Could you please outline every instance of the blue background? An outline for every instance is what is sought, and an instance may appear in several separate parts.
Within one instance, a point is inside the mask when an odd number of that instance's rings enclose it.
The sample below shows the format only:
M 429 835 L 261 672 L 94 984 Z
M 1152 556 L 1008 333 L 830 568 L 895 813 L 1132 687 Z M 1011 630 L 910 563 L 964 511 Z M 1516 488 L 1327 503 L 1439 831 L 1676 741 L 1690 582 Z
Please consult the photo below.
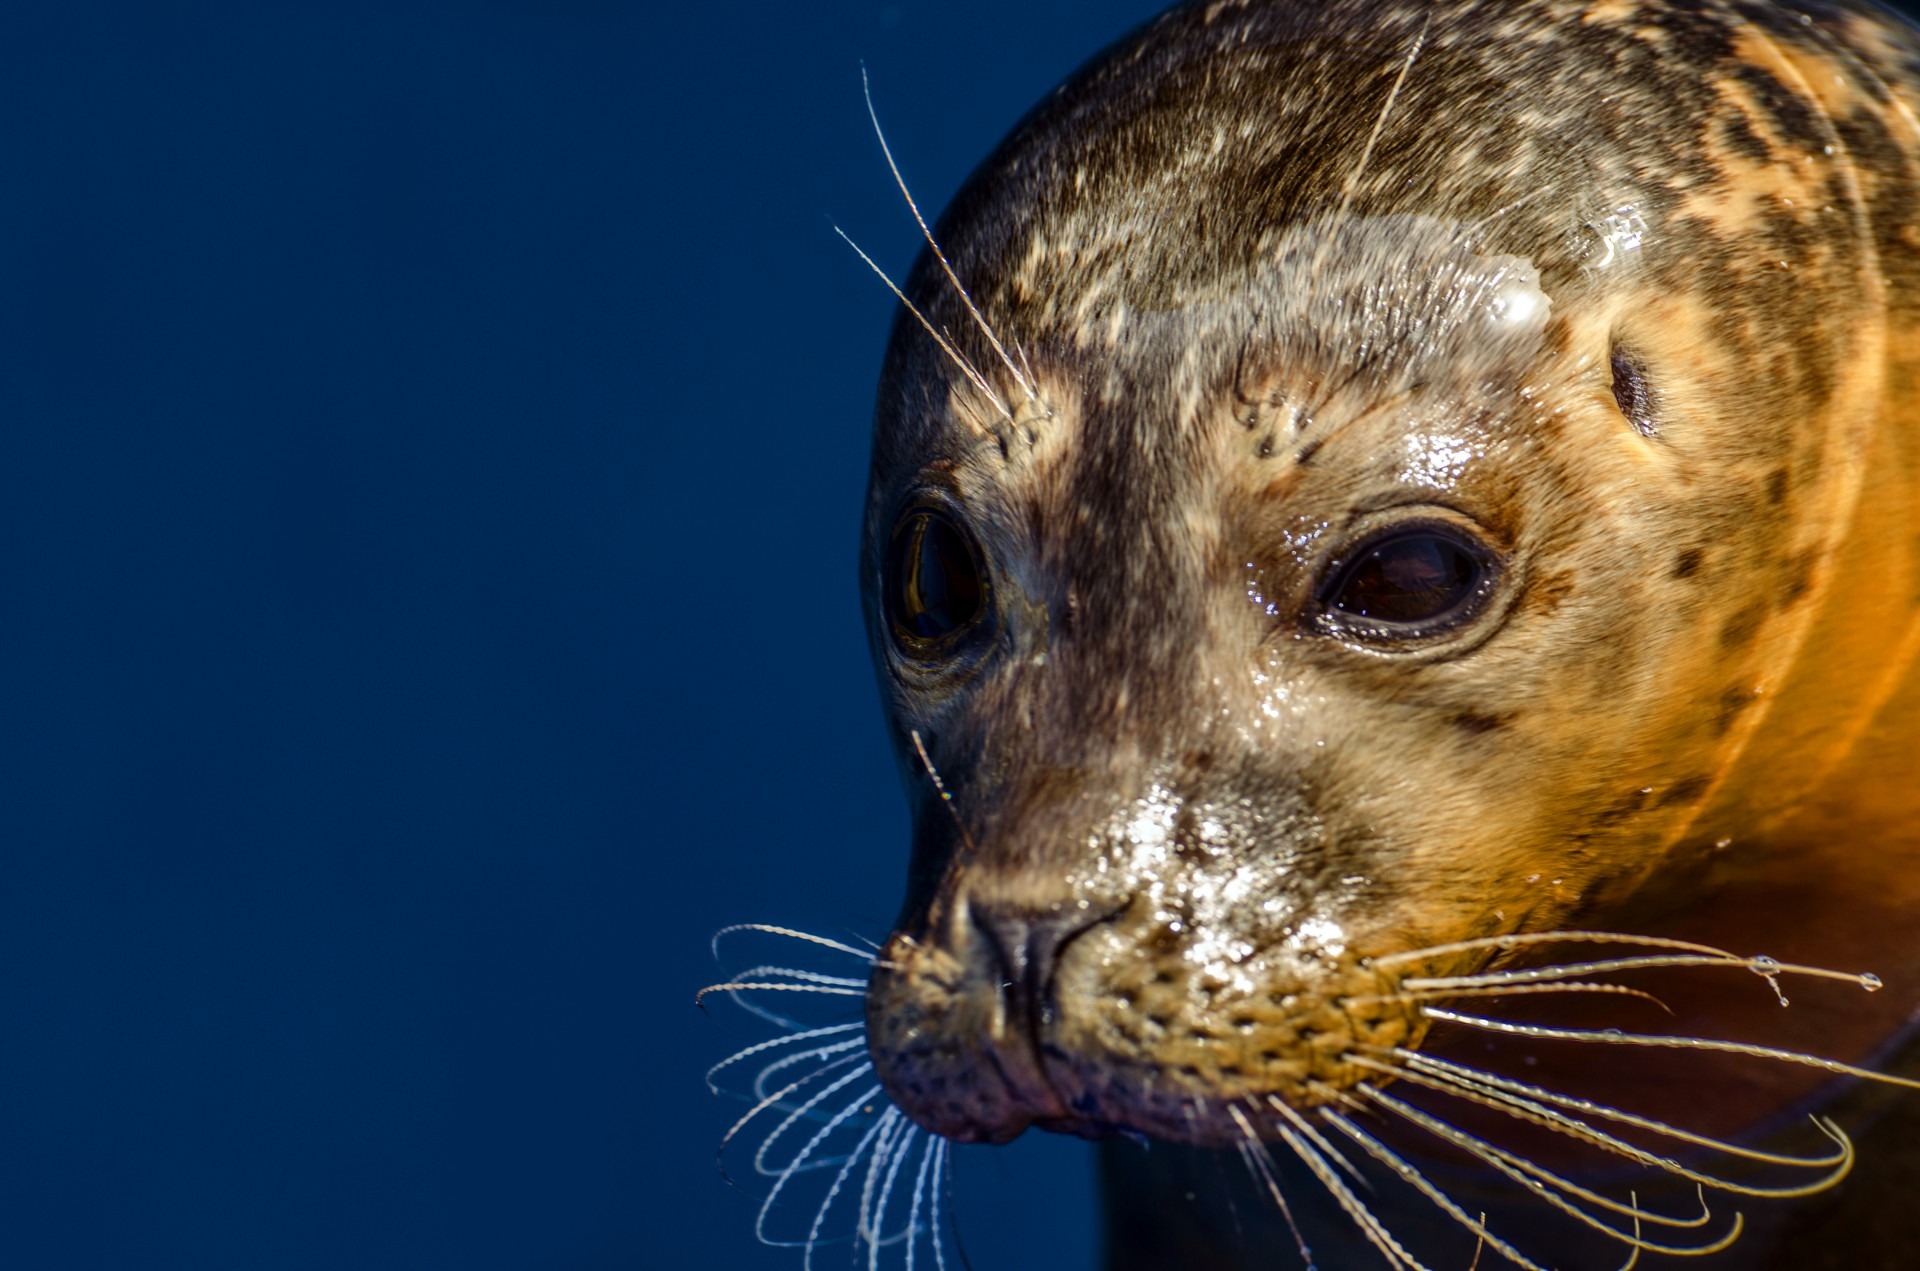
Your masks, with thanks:
M 720 1181 L 711 1149 L 737 1108 L 705 1095 L 702 1069 L 761 1031 L 732 1011 L 693 1009 L 715 927 L 747 918 L 882 935 L 903 875 L 905 825 L 858 622 L 853 558 L 873 383 L 892 302 L 827 227 L 831 214 L 898 276 L 918 246 L 866 124 L 857 69 L 865 58 L 892 141 L 925 204 L 936 209 L 1016 117 L 1069 69 L 1157 7 L 1149 0 L 690 5 L 590 3 L 133 5 L 13 2 L 0 7 L 0 1101 L 0 1265 L 11 1267 L 792 1267 L 751 1241 L 751 1200 Z M 958 1199 L 976 1267 L 1090 1267 L 1094 1218 L 1085 1147 L 1034 1136 L 1009 1150 L 962 1153 Z

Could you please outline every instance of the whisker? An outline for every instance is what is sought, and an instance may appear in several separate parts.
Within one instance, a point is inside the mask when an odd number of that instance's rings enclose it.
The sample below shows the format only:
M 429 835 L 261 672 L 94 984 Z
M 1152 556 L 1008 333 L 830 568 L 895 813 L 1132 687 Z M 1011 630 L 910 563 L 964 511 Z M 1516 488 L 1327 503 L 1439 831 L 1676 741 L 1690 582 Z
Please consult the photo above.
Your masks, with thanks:
M 941 1194 L 944 1189 L 950 1203 L 952 1193 L 951 1140 L 943 1138 L 939 1144 L 940 1163 L 936 1166 L 937 1181 L 933 1193 L 933 1206 L 931 1224 L 934 1235 L 933 1244 L 936 1260 L 936 1271 L 945 1271 L 944 1248 L 939 1206 Z M 958 1250 L 963 1265 L 971 1268 L 963 1247 Z
M 1015 421 L 1011 408 L 1004 404 L 986 379 L 912 303 L 898 285 L 838 226 L 833 225 L 834 232 L 841 237 L 882 281 L 936 343 L 941 350 L 980 392 L 1010 423 Z
M 1300 1136 L 1288 1126 L 1276 1124 L 1274 1128 L 1282 1139 L 1332 1195 L 1345 1213 L 1359 1226 L 1364 1237 L 1396 1268 L 1410 1268 L 1414 1271 L 1431 1271 L 1407 1251 L 1331 1166 Z
M 737 933 L 750 932 L 772 935 L 803 941 L 848 954 L 870 963 L 875 960 L 875 952 L 859 949 L 841 942 L 781 926 L 753 923 L 727 925 L 715 933 L 712 939 L 712 949 L 716 960 L 720 955 L 719 944 L 724 937 Z
M 910 732 L 911 739 L 919 758 L 937 793 L 947 809 L 964 843 L 970 851 L 977 853 L 977 848 L 948 790 L 938 772 L 925 746 L 920 732 L 916 729 Z
M 865 989 L 868 980 L 861 978 L 838 976 L 796 968 L 771 965 L 762 965 L 738 972 L 735 978 L 739 980 L 753 980 L 776 976 L 790 978 L 796 982 Z
M 1734 1054 L 1779 1061 L 1902 1088 L 1920 1089 L 1920 1079 L 1906 1078 L 1795 1051 L 1749 1043 L 1690 1037 L 1672 1037 L 1605 1030 L 1582 1030 L 1513 1023 L 1466 1015 L 1433 1007 L 1423 1007 L 1423 1012 L 1430 1017 L 1497 1033 L 1543 1039 L 1586 1041 L 1607 1044 Z
M 871 1071 L 871 1063 L 862 1062 L 792 1109 L 755 1150 L 752 1161 L 756 1173 L 769 1177 L 785 1173 L 788 1167 L 770 1166 L 766 1162 L 774 1146 L 799 1122 L 810 1117 L 820 1104 Z M 843 1063 L 859 1060 L 859 1055 L 850 1055 L 799 1080 L 790 1089 L 795 1088 L 821 1076 Z M 769 1098 L 776 1101 L 785 1097 L 783 1092 Z
M 1402 1069 L 1398 1072 L 1401 1079 L 1487 1108 L 1558 1133 L 1610 1153 L 1714 1189 L 1736 1194 L 1778 1199 L 1812 1195 L 1834 1186 L 1850 1171 L 1853 1161 L 1851 1142 L 1834 1126 L 1815 1117 L 1815 1125 L 1836 1142 L 1845 1145 L 1846 1158 L 1828 1175 L 1799 1186 L 1759 1187 L 1736 1182 L 1687 1167 L 1673 1158 L 1657 1154 L 1583 1121 L 1528 1099 L 1484 1088 L 1457 1078 Z M 1352 1062 L 1366 1066 L 1357 1056 Z
M 1632 1208 L 1572 1185 L 1541 1167 L 1522 1169 L 1509 1162 L 1518 1159 L 1472 1135 L 1427 1114 L 1380 1091 L 1369 1091 L 1368 1096 L 1381 1106 L 1470 1153 L 1528 1189 L 1546 1203 L 1604 1235 L 1637 1248 L 1679 1257 L 1701 1256 L 1721 1251 L 1736 1243 L 1744 1228 L 1744 1218 L 1736 1213 L 1728 1231 L 1714 1241 L 1698 1245 L 1672 1245 L 1644 1240 L 1640 1233 L 1637 1202 Z M 1572 1203 L 1542 1180 L 1551 1180 L 1555 1186 L 1565 1185 L 1569 1191 L 1613 1211 L 1632 1215 L 1636 1229 L 1631 1236 Z M 1648 1215 L 1655 1222 L 1663 1216 Z
M 773 981 L 755 982 L 728 982 L 707 986 L 696 993 L 695 1004 L 700 1005 L 708 995 L 724 992 L 731 994 L 748 991 L 768 991 L 812 993 L 834 996 L 864 997 L 865 987 L 857 988 Z
M 750 1045 L 717 1063 L 707 1070 L 705 1078 L 711 1092 L 716 1094 L 723 1093 L 713 1079 L 715 1075 L 724 1069 L 753 1056 L 771 1050 L 845 1032 L 864 1029 L 864 1023 L 854 1022 L 818 1028 Z
M 1393 1054 L 1416 1067 L 1457 1077 L 1470 1083 L 1538 1100 L 1552 1105 L 1634 1126 L 1683 1142 L 1762 1163 L 1809 1169 L 1826 1169 L 1837 1165 L 1846 1159 L 1846 1151 L 1820 1157 L 1778 1154 L 1742 1146 L 1679 1128 L 1658 1120 L 1627 1112 L 1594 1102 L 1564 1095 L 1509 1078 L 1504 1078 L 1437 1057 L 1397 1048 Z
M 1406 81 L 1425 44 L 1431 20 L 1425 19 L 1390 90 L 1357 162 L 1343 184 L 1341 203 L 1311 266 L 1310 275 L 1317 278 L 1334 237 L 1350 211 L 1356 188 L 1368 165 L 1374 149 L 1384 131 Z
M 1343 1000 L 1350 1003 L 1392 1002 L 1401 1003 L 1447 1000 L 1463 997 L 1496 996 L 1560 993 L 1578 993 L 1612 995 L 1644 999 L 1660 1007 L 1670 1015 L 1674 1012 L 1660 997 L 1647 991 L 1622 985 L 1589 982 L 1504 985 L 1457 988 L 1429 988 L 1426 983 L 1410 979 L 1401 983 L 1408 986 L 1420 985 L 1415 991 L 1400 993 L 1360 994 L 1346 996 Z
M 1371 1186 L 1360 1171 L 1314 1126 L 1297 1110 L 1288 1105 L 1277 1096 L 1269 1095 L 1267 1101 L 1301 1133 L 1307 1137 L 1321 1154 L 1329 1158 L 1362 1186 Z
M 888 166 L 929 248 L 966 308 L 1016 382 L 1030 400 L 1036 397 L 1035 389 L 1014 362 L 964 287 L 937 241 L 909 189 L 890 149 L 874 107 L 867 69 L 861 66 L 863 92 L 870 120 Z
M 731 1126 L 722 1137 L 717 1150 L 723 1176 L 727 1175 L 724 1163 L 726 1149 L 741 1132 L 760 1115 L 807 1085 L 846 1063 L 850 1063 L 859 1059 L 859 1055 L 848 1055 L 841 1059 L 833 1061 L 801 1077 L 781 1090 L 765 1097 Z M 843 1088 L 850 1082 L 850 1078 L 837 1081 L 824 1092 L 824 1097 L 830 1097 L 833 1092 Z M 817 1096 L 799 1111 L 803 1112 L 816 1105 L 821 1096 Z M 871 1067 L 870 1063 L 854 1071 L 854 1075 Z
M 820 1232 L 831 1209 L 846 1181 L 887 1123 L 883 1117 L 874 1122 L 846 1158 L 830 1184 L 815 1214 L 804 1242 L 786 1242 L 764 1241 L 782 1247 L 803 1247 L 803 1271 L 810 1271 L 812 1256 L 820 1240 Z
M 755 1074 L 752 1089 L 752 1098 L 763 1099 L 775 1076 L 809 1060 L 819 1059 L 823 1061 L 836 1054 L 852 1058 L 858 1057 L 847 1052 L 857 1052 L 866 1044 L 863 1036 L 787 1056 L 770 1063 Z M 818 1071 L 826 1071 L 825 1062 Z
M 926 1194 L 930 1168 L 935 1161 L 938 1143 L 943 1141 L 936 1136 L 929 1134 L 923 1151 L 914 1186 L 908 1217 L 908 1227 L 909 1237 L 906 1249 L 905 1271 L 913 1271 L 918 1240 L 920 1214 Z M 937 1245 L 939 1234 L 936 1228 L 933 1237 Z
M 830 1205 L 840 1183 L 852 1165 L 866 1149 L 878 1127 L 878 1123 L 869 1129 L 843 1164 L 834 1184 L 816 1215 L 814 1228 L 805 1242 L 779 1240 L 766 1234 L 767 1220 L 782 1191 L 817 1147 L 865 1106 L 867 1101 L 880 1093 L 881 1087 L 876 1083 L 844 1107 L 824 1124 L 800 1151 L 786 1170 L 782 1172 L 762 1204 L 755 1221 L 755 1236 L 760 1242 L 771 1247 L 806 1247 L 810 1259 L 812 1246 L 826 1209 Z
M 1595 931 L 1572 930 L 1552 932 L 1500 935 L 1453 942 L 1372 958 L 1365 965 L 1377 968 L 1460 953 L 1490 950 L 1508 951 L 1545 944 L 1563 943 L 1622 944 L 1704 955 L 1716 961 L 1741 965 L 1764 976 L 1786 973 L 1851 982 L 1872 993 L 1883 986 L 1879 977 L 1870 973 L 1849 973 L 1796 964 L 1784 964 L 1767 957 L 1745 957 L 1714 946 L 1678 939 Z
M 1783 1006 L 1788 1003 L 1777 982 L 1783 973 L 1860 983 L 1862 976 L 1784 963 L 1763 955 L 1745 958 L 1728 958 L 1711 955 L 1669 954 L 1611 959 L 1543 967 L 1492 971 L 1460 976 L 1436 977 L 1410 977 L 1401 983 L 1414 990 L 1429 990 L 1559 981 L 1575 977 L 1625 970 L 1711 966 L 1731 966 L 1750 970 L 1772 985 Z
M 900 1231 L 892 1235 L 886 1233 L 886 1215 L 896 1181 L 915 1145 L 926 1132 L 906 1119 L 903 1114 L 903 1130 L 891 1149 L 889 1171 L 876 1206 L 874 1240 L 876 1247 L 885 1247 L 906 1240 L 910 1248 L 914 1233 L 911 1225 L 903 1226 Z
M 1229 1105 L 1229 1111 L 1239 1127 L 1245 1141 L 1237 1147 L 1257 1185 L 1263 1185 L 1281 1213 L 1302 1257 L 1305 1271 L 1313 1271 L 1316 1265 L 1310 1248 L 1275 1177 L 1266 1148 L 1247 1119 L 1237 1107 Z
M 910 1124 L 896 1108 L 889 1107 L 880 1119 L 883 1129 L 869 1158 L 865 1177 L 862 1185 L 854 1231 L 854 1246 L 856 1254 L 861 1243 L 866 1243 L 869 1250 L 869 1271 L 877 1271 L 879 1251 L 878 1229 L 883 1219 L 875 1211 L 876 1188 L 892 1157 L 893 1150 L 903 1132 L 901 1126 Z
M 1439 1207 L 1465 1229 L 1472 1232 L 1512 1262 L 1531 1271 L 1548 1271 L 1544 1267 L 1530 1259 L 1484 1224 L 1470 1216 L 1462 1207 L 1412 1165 L 1337 1111 L 1327 1110 L 1324 1114 L 1328 1121 Z M 1374 1099 L 1380 1098 L 1378 1092 L 1369 1090 L 1363 1092 Z

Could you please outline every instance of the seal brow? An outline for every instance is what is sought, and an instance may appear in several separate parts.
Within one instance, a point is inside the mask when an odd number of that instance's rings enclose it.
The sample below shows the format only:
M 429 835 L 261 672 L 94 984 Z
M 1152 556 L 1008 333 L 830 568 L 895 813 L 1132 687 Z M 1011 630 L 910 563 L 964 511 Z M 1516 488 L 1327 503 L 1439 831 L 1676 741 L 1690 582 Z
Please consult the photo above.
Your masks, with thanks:
M 863 63 L 861 68 L 863 95 L 872 126 L 889 168 L 932 253 L 964 305 L 1018 385 L 1031 401 L 1037 396 L 1034 386 L 1015 363 L 965 288 L 936 239 L 908 187 L 887 142 L 873 103 L 869 78 Z
M 942 351 L 969 380 L 1011 423 L 1014 417 L 1009 407 L 1004 404 L 984 376 L 965 359 L 943 334 L 915 307 L 902 290 L 868 254 L 836 224 L 831 227 L 882 281 L 908 311 L 928 333 Z

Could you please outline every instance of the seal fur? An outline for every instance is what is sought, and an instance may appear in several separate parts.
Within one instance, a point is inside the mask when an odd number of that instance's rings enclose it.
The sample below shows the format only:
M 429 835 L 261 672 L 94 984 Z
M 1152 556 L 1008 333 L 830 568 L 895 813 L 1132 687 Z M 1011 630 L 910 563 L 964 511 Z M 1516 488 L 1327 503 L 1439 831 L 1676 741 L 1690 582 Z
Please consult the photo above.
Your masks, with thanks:
M 1914 653 L 1920 649 L 1920 467 L 1913 421 L 1920 287 L 1913 34 L 1864 6 L 1547 0 L 1431 4 L 1275 2 L 1179 7 L 1097 60 L 1041 105 L 973 176 L 935 231 L 953 275 L 924 257 L 909 280 L 880 384 L 861 570 L 875 657 L 916 817 L 908 898 L 868 989 L 868 1045 L 888 1095 L 919 1124 L 951 1139 L 1004 1141 L 1032 1125 L 1095 1136 L 1124 1131 L 1207 1148 L 1245 1143 L 1244 1107 L 1312 1111 L 1382 1082 L 1359 1058 L 1426 1046 L 1433 1015 L 1399 988 L 1407 979 L 1473 976 L 1503 958 L 1492 937 L 1581 927 L 1756 936 L 1782 894 L 1816 916 L 1864 903 L 1892 923 L 1877 938 L 1808 921 L 1764 933 L 1796 960 L 1920 972 L 1920 949 L 1887 933 L 1917 912 Z M 1415 517 L 1457 524 L 1498 556 L 1491 596 L 1457 631 L 1394 647 L 1315 621 L 1325 581 L 1370 534 Z M 916 658 L 890 636 L 883 595 L 886 546 L 902 512 L 934 503 L 976 539 L 994 602 L 981 636 L 951 658 Z M 1871 1052 L 1913 1000 L 1887 995 L 1828 1035 L 1848 1059 Z M 1798 1096 L 1777 1088 L 1720 1102 L 1715 1129 L 1730 1134 Z M 1737 1027 L 1749 1014 L 1709 994 L 1701 1008 Z

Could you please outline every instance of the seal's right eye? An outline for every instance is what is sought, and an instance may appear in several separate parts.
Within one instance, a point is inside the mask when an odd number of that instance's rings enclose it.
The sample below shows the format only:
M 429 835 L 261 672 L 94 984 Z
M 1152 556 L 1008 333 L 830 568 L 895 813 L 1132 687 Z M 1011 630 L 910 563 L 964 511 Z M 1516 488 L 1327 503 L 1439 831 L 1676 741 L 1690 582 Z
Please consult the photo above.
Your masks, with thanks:
M 889 619 L 897 641 L 910 653 L 923 656 L 979 621 L 986 609 L 986 584 L 978 555 L 968 535 L 948 517 L 932 509 L 916 508 L 901 518 L 892 536 L 883 585 Z

